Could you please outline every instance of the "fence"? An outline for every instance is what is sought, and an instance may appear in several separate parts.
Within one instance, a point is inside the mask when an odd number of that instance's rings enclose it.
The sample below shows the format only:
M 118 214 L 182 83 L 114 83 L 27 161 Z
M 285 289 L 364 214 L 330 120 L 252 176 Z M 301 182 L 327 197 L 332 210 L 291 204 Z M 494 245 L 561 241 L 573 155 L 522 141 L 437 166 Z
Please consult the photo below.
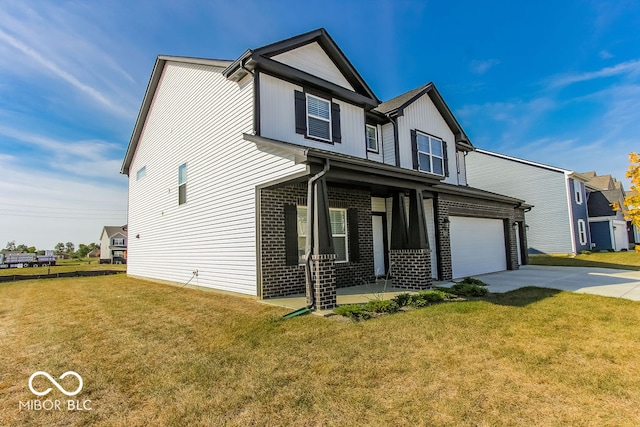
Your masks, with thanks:
M 48 274 L 26 275 L 16 275 L 0 276 L 0 282 L 7 282 L 21 280 L 46 279 L 55 278 L 80 277 L 84 277 L 101 276 L 119 274 L 125 273 L 125 271 L 117 270 L 96 270 L 94 271 L 85 271 L 63 272 Z

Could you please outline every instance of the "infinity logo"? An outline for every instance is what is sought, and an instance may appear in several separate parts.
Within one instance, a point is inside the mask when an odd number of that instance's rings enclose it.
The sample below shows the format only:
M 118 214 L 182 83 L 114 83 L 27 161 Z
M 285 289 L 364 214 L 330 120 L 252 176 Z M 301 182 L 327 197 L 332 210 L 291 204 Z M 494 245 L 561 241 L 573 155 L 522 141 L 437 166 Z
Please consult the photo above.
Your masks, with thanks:
M 83 386 L 83 381 L 81 376 L 77 373 L 73 371 L 68 371 L 62 374 L 59 378 L 61 380 L 70 375 L 74 376 L 78 379 L 79 383 L 78 387 L 75 391 L 69 392 L 64 389 L 53 377 L 46 372 L 42 371 L 37 371 L 30 376 L 28 386 L 32 393 L 38 396 L 43 396 L 48 394 L 53 388 L 49 388 L 44 391 L 39 392 L 34 389 L 32 384 L 35 377 L 41 375 L 45 377 L 60 391 L 64 394 L 68 396 L 74 396 L 82 390 Z

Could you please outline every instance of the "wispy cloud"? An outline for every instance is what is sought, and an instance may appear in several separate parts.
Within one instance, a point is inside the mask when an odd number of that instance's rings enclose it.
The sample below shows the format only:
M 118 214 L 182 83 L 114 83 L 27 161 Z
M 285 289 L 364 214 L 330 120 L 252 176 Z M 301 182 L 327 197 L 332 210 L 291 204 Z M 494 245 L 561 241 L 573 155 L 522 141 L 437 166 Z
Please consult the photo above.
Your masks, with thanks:
M 470 69 L 474 74 L 478 74 L 480 75 L 485 73 L 495 66 L 501 63 L 500 61 L 493 59 L 489 59 L 485 60 L 473 60 L 470 65 Z
M 604 68 L 600 70 L 561 76 L 551 78 L 548 84 L 548 88 L 561 88 L 575 83 L 588 81 L 601 78 L 627 74 L 635 74 L 640 73 L 640 60 L 631 60 L 609 67 Z
M 608 51 L 609 50 L 604 49 L 599 52 L 599 54 L 600 58 L 605 59 L 609 59 L 614 57 L 615 56 Z
M 130 91 L 136 87 L 136 83 L 129 73 L 123 70 L 114 57 L 119 51 L 118 46 L 114 45 L 98 26 L 91 26 L 87 19 L 75 15 L 69 9 L 73 9 L 46 3 L 40 6 L 37 11 L 29 7 L 29 3 L 17 2 L 10 2 L 0 9 L 0 52 L 6 61 L 0 67 L 7 74 L 12 73 L 19 78 L 23 75 L 38 74 L 64 82 L 68 88 L 79 93 L 78 100 L 91 108 L 97 107 L 121 119 L 135 115 L 136 100 L 132 97 Z M 121 46 L 121 51 L 127 51 L 126 46 Z

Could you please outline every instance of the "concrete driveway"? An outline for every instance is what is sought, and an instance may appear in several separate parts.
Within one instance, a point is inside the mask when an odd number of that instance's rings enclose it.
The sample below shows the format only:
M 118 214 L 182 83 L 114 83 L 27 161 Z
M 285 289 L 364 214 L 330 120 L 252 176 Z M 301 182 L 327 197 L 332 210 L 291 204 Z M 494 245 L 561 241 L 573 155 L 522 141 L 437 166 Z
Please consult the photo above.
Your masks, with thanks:
M 533 286 L 550 288 L 573 292 L 586 293 L 604 296 L 624 298 L 640 302 L 640 271 L 619 270 L 600 268 L 574 267 L 539 266 L 528 265 L 521 266 L 519 270 L 501 272 L 475 276 L 489 285 L 489 291 L 502 293 L 527 286 Z

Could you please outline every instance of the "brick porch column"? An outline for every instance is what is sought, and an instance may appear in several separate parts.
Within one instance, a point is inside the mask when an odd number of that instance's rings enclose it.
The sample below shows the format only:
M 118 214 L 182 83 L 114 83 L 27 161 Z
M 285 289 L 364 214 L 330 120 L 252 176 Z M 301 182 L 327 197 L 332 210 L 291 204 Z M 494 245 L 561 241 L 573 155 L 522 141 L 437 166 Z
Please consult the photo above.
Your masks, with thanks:
M 318 255 L 311 255 L 311 264 L 312 274 L 314 278 L 314 289 L 313 289 L 316 307 L 317 310 L 326 310 L 335 308 L 337 304 L 336 289 L 336 283 L 335 264 L 336 254 L 322 254 Z
M 430 259 L 431 253 L 430 249 L 394 249 L 390 251 L 391 271 L 391 275 L 393 279 L 393 286 L 395 287 L 413 290 L 422 290 L 429 289 L 432 285 L 431 263 Z

